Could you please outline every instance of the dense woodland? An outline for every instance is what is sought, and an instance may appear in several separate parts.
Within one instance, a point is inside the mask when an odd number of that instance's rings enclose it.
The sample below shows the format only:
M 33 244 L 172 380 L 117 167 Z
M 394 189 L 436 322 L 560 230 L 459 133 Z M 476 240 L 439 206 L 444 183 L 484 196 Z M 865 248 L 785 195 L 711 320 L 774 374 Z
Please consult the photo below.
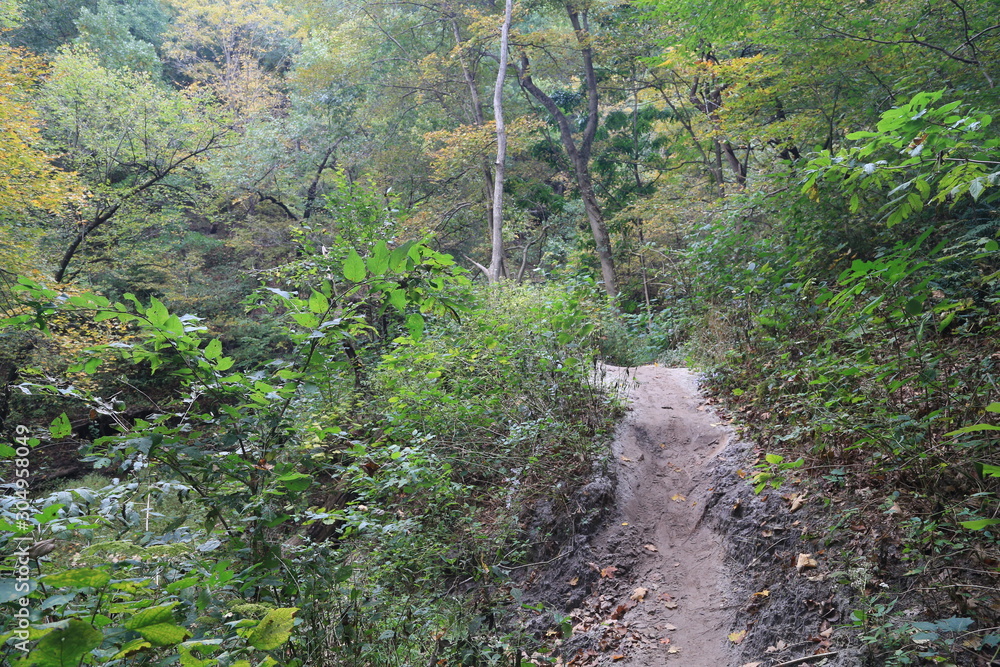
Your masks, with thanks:
M 783 4 L 747 0 L 527 1 L 510 4 L 455 0 L 0 0 L 0 430 L 4 439 L 0 530 L 5 557 L 2 661 L 12 665 L 489 665 L 546 664 L 546 638 L 528 634 L 514 573 L 520 565 L 549 558 L 587 516 L 574 516 L 569 498 L 605 463 L 605 443 L 621 407 L 594 376 L 595 362 L 691 364 L 760 445 L 746 482 L 764 488 L 810 483 L 829 497 L 864 498 L 846 514 L 831 513 L 830 544 L 859 516 L 878 529 L 882 558 L 843 555 L 858 605 L 850 619 L 876 664 L 991 664 L 1000 646 L 998 503 L 1000 136 L 990 120 L 1000 106 L 1000 13 L 992 0 L 814 0 Z M 530 531 L 530 508 L 543 502 L 564 512 L 563 531 Z M 917 620 L 893 611 L 905 591 L 929 611 Z M 32 544 L 29 581 L 21 588 L 16 577 L 19 545 Z M 31 609 L 30 638 L 18 635 L 15 613 Z

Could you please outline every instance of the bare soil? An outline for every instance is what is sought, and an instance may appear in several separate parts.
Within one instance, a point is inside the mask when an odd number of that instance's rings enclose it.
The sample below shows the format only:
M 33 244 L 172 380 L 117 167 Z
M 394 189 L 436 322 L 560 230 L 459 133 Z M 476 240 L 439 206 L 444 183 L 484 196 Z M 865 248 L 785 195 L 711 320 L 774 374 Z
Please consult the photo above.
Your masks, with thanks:
M 772 667 L 800 659 L 809 665 L 860 665 L 863 661 L 845 633 L 837 628 L 849 603 L 842 588 L 823 575 L 831 569 L 819 547 L 810 542 L 809 508 L 797 508 L 794 516 L 779 492 L 756 495 L 744 478 L 755 457 L 752 444 L 740 441 L 699 394 L 696 377 L 685 369 L 647 366 L 634 369 L 607 367 L 607 382 L 618 385 L 629 399 L 630 411 L 617 430 L 612 446 L 613 462 L 608 479 L 597 479 L 576 493 L 578 527 L 582 515 L 590 520 L 554 560 L 530 573 L 524 582 L 525 600 L 543 602 L 547 610 L 528 625 L 545 647 L 536 655 L 537 663 L 584 667 L 601 665 L 711 667 Z M 816 554 L 817 567 L 796 568 L 799 553 Z

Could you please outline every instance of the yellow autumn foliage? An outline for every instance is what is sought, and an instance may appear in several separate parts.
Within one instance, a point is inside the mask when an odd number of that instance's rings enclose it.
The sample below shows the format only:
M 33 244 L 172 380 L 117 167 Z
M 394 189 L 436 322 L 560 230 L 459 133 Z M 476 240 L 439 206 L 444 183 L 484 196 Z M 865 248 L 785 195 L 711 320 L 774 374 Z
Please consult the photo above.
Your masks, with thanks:
M 75 175 L 61 171 L 52 164 L 52 157 L 41 149 L 40 125 L 37 112 L 30 103 L 29 96 L 34 86 L 44 75 L 46 70 L 42 60 L 22 50 L 0 44 L 0 266 L 11 272 L 22 272 L 38 264 L 35 240 L 41 231 L 31 222 L 31 211 L 57 213 L 68 204 L 82 201 L 83 195 L 75 180 Z

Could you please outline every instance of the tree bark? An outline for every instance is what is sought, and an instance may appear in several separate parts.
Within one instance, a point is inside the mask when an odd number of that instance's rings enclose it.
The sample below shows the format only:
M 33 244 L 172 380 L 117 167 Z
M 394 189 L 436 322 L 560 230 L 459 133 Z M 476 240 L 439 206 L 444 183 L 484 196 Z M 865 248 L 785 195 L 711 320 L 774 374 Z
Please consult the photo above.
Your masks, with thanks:
M 491 283 L 498 283 L 504 273 L 503 231 L 503 193 L 507 140 L 503 111 L 503 89 L 508 65 L 509 51 L 509 34 L 512 12 L 512 0 L 506 0 L 504 19 L 501 30 L 500 62 L 494 92 L 493 102 L 497 141 L 497 156 L 494 169 L 491 229 L 491 260 L 488 271 L 488 278 Z
M 522 53 L 517 71 L 521 86 L 537 100 L 555 119 L 560 131 L 561 140 L 573 166 L 580 194 L 595 242 L 597 256 L 600 264 L 605 291 L 613 298 L 618 292 L 616 274 L 610 238 L 600 205 L 595 195 L 589 168 L 591 151 L 599 120 L 599 94 L 593 60 L 593 52 L 590 46 L 586 15 L 567 3 L 565 7 L 575 32 L 583 60 L 584 75 L 587 92 L 588 112 L 587 121 L 577 146 L 569 121 L 553 100 L 534 84 L 530 71 L 530 62 L 526 54 Z

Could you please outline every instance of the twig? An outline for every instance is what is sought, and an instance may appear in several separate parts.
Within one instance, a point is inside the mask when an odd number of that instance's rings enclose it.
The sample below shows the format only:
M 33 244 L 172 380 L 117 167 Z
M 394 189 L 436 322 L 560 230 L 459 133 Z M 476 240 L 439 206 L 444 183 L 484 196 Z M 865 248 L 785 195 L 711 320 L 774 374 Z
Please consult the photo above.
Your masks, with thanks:
M 824 658 L 831 657 L 838 655 L 840 651 L 834 651 L 798 658 L 793 660 L 775 664 L 773 667 L 789 667 Z
M 501 566 L 505 569 L 513 571 L 513 570 L 526 568 L 549 564 L 566 556 L 573 552 L 569 550 L 559 554 L 553 558 L 545 561 L 525 564 L 509 567 Z

